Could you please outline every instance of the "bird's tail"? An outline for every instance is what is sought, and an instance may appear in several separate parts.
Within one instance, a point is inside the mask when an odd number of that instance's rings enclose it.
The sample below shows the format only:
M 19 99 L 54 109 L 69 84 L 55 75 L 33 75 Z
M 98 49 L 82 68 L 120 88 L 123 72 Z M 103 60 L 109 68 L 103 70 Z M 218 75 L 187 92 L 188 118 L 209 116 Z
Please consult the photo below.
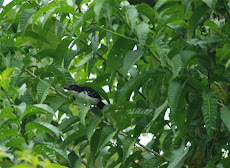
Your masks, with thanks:
M 101 100 L 97 105 L 101 110 L 102 110 L 105 105 Z

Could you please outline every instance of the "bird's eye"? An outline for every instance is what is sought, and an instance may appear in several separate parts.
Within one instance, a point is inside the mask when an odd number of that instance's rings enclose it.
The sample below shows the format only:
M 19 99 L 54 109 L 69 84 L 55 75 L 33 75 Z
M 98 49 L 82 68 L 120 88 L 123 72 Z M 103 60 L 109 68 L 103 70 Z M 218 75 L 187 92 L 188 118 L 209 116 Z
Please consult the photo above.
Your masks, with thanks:
M 74 87 L 75 86 L 71 86 L 72 90 Z

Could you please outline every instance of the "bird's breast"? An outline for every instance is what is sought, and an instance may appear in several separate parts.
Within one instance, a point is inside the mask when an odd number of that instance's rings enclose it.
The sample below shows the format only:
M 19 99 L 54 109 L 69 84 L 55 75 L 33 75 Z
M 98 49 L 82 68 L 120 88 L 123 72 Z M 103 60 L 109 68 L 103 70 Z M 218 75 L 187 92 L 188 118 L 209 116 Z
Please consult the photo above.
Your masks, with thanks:
M 94 105 L 97 105 L 98 104 L 100 100 L 96 98 L 92 97 L 90 97 L 87 93 L 87 91 L 75 92 L 77 91 L 71 91 L 71 94 L 75 97 L 80 101 L 83 103 L 88 103 L 89 102 Z

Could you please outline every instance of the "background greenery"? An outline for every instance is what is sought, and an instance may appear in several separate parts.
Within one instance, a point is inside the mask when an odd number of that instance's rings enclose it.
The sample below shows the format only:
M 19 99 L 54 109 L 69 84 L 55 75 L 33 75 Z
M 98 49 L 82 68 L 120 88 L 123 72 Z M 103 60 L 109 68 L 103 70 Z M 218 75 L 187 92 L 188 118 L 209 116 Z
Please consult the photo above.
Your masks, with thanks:
M 189 167 L 222 168 L 230 166 L 230 161 L 228 157 L 230 140 L 230 100 L 229 96 L 230 84 L 230 2 L 226 0 L 147 0 L 143 1 L 105 0 L 95 0 L 90 3 L 86 0 L 15 0 L 6 6 L 2 6 L 4 1 L 0 0 L 1 11 L 0 18 L 0 167 L 47 167 L 51 168 L 66 167 L 106 167 L 110 168 L 119 167 L 141 167 L 145 168 L 160 167 L 178 168 L 183 167 Z M 76 103 L 62 87 L 71 84 L 77 84 L 83 86 L 90 86 L 100 93 L 106 105 L 102 111 L 80 103 Z M 138 141 L 141 133 L 151 133 L 153 137 L 146 147 Z M 164 117 L 167 110 L 170 114 L 168 118 Z M 106 94 L 101 87 L 107 86 Z

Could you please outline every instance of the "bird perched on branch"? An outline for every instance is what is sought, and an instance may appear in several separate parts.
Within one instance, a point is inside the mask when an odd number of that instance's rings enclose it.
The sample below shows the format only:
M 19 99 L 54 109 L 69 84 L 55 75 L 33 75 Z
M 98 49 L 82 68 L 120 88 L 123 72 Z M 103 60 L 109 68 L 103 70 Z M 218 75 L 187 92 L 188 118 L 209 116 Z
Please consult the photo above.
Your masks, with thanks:
M 77 85 L 69 85 L 71 86 L 62 87 L 65 89 L 69 90 L 71 94 L 75 97 L 80 101 L 83 103 L 88 103 L 88 102 L 92 104 L 92 105 L 96 105 L 102 110 L 105 105 L 101 100 L 101 96 L 93 89 L 89 87 L 81 87 Z

